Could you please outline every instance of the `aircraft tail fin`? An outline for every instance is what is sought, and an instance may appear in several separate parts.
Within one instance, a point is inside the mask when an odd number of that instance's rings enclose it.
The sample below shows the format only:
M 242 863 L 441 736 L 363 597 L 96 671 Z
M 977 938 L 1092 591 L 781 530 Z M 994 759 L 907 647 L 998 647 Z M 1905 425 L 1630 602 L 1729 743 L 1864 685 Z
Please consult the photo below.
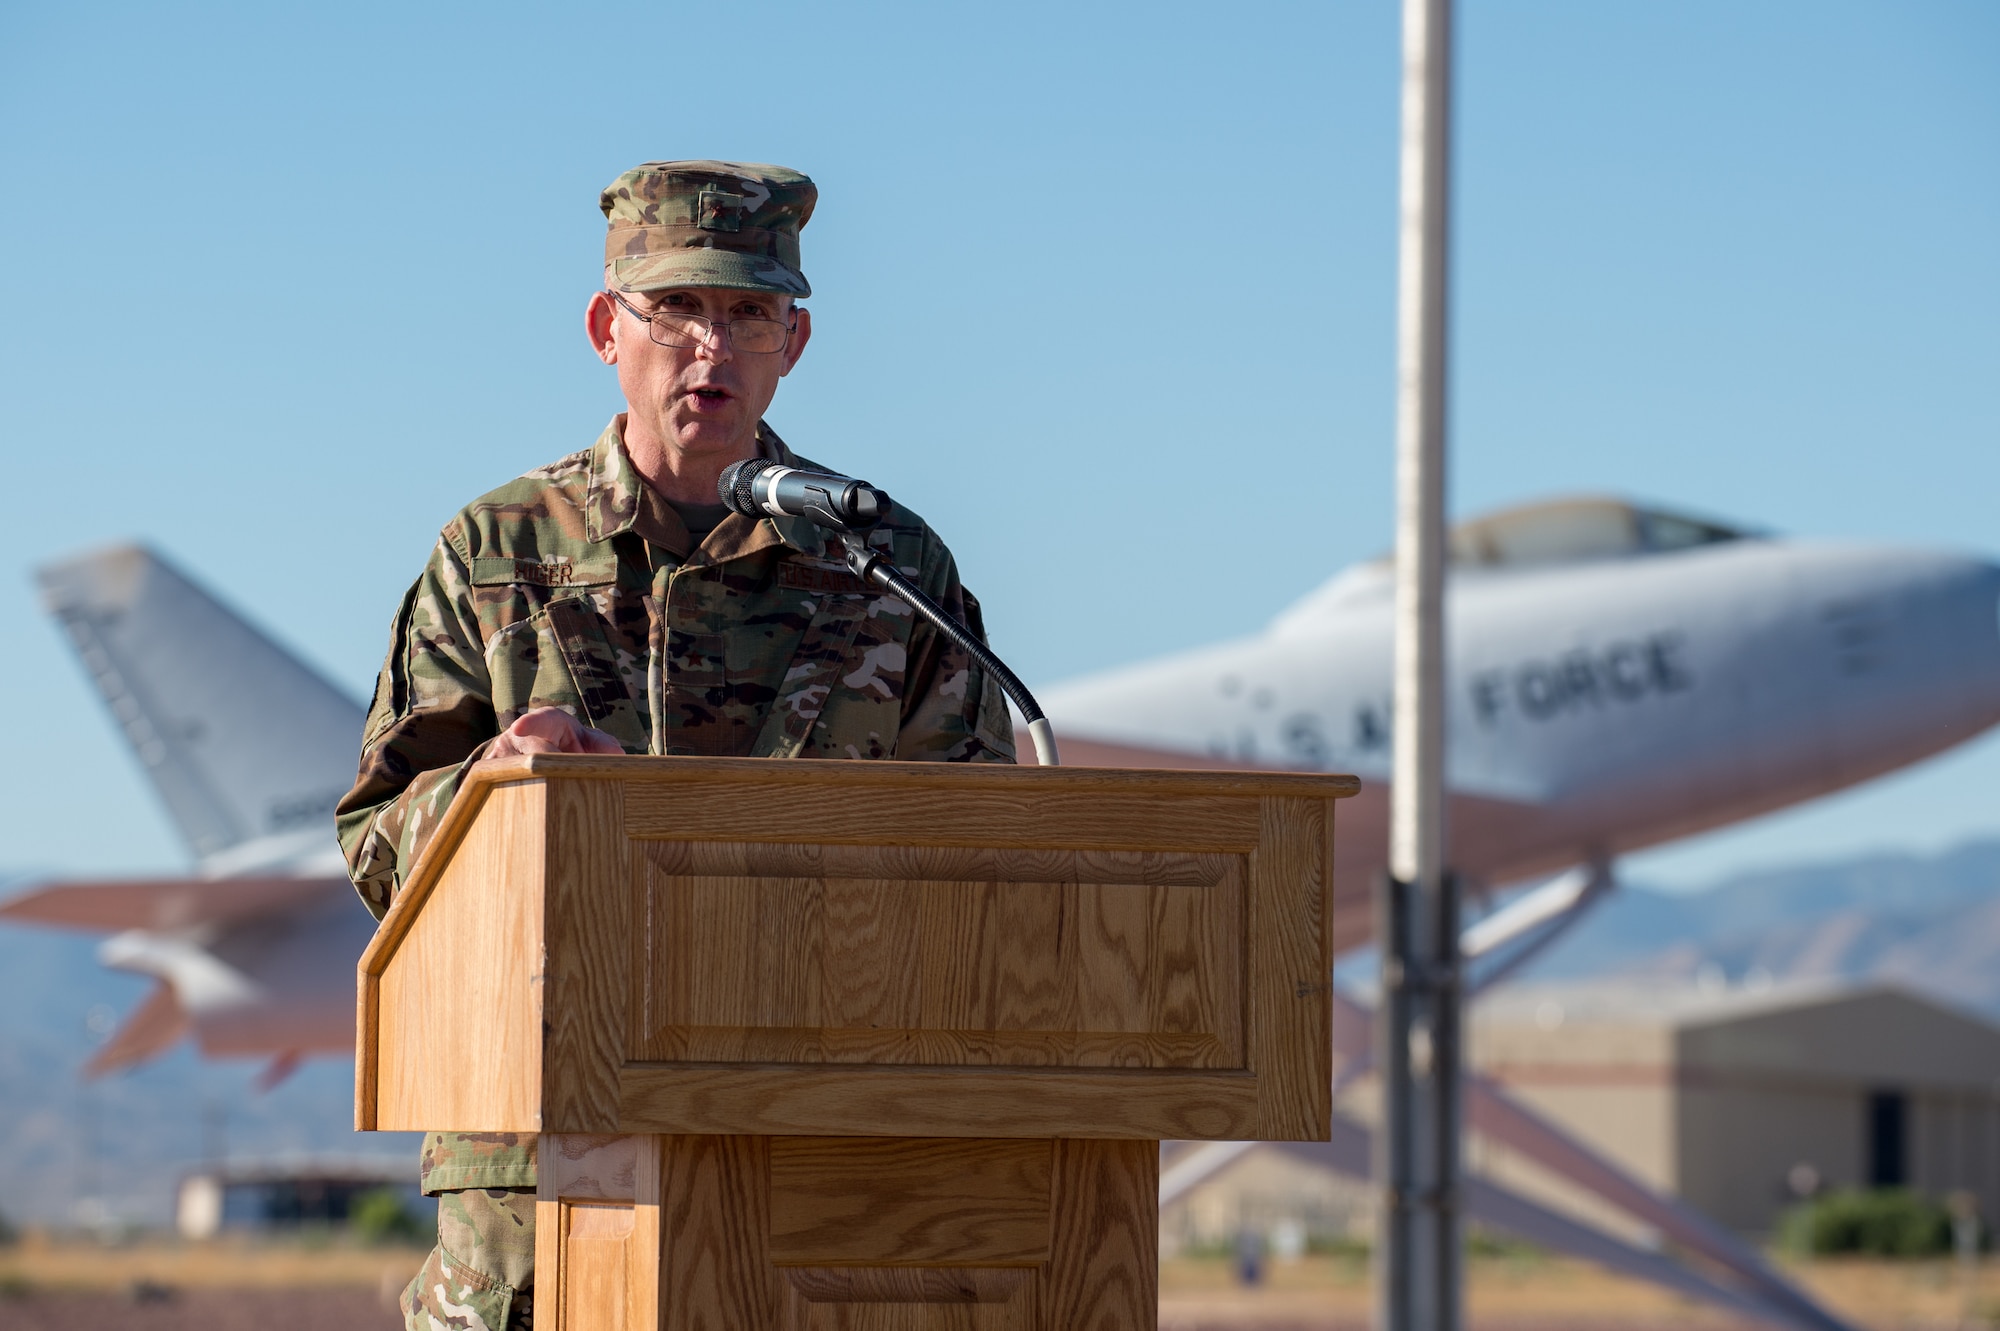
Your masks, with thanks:
M 37 570 L 46 606 L 66 630 L 81 660 L 188 844 L 203 860 L 251 842 L 298 834 L 331 845 L 331 811 L 352 778 L 365 712 L 354 700 L 146 548 L 126 545 L 87 554 Z

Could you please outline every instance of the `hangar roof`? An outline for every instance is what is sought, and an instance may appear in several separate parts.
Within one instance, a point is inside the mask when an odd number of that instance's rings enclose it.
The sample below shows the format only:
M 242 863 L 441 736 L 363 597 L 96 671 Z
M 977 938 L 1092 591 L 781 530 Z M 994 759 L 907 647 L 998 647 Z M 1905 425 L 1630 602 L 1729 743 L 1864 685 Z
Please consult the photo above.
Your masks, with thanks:
M 1678 1069 L 1892 1086 L 1950 1086 L 2000 1092 L 2000 1025 L 1900 986 L 1795 983 L 1763 989 L 1704 990 L 1694 985 L 1613 984 L 1510 985 L 1478 1003 L 1472 1013 L 1472 1061 L 1506 1079 L 1508 1066 L 1546 1068 L 1673 1066 Z

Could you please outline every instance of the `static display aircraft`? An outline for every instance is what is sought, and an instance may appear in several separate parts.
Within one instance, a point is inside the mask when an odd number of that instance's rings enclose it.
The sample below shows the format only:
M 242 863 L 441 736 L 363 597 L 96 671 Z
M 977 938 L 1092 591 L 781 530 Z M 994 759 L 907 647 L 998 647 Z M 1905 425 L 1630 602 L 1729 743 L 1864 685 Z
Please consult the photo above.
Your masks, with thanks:
M 1881 775 L 1970 739 L 2000 721 L 2000 566 L 1957 554 L 1760 536 L 1607 499 L 1537 503 L 1455 527 L 1447 598 L 1449 863 L 1476 887 L 1516 882 L 1740 821 Z M 1278 617 L 1263 633 L 1041 690 L 1067 762 L 1078 765 L 1276 767 L 1357 773 L 1365 790 L 1341 806 L 1335 914 L 1338 950 L 1370 937 L 1370 883 L 1386 862 L 1392 623 L 1391 569 L 1386 559 L 1345 570 Z
M 1938 753 L 2000 722 L 2000 567 L 1963 555 L 1772 537 L 1607 499 L 1573 499 L 1499 512 L 1454 528 L 1448 584 L 1450 863 L 1477 890 L 1569 871 L 1475 924 L 1463 939 L 1475 988 L 1492 983 L 1604 892 L 1616 855 L 1795 804 Z M 93 1060 L 92 1072 L 144 1060 L 190 1032 L 207 1055 L 267 1055 L 275 1078 L 304 1054 L 353 1052 L 353 965 L 373 929 L 341 874 L 328 822 L 354 768 L 363 708 L 143 548 L 94 553 L 42 570 L 43 592 L 198 860 L 197 878 L 47 884 L 0 905 L 0 918 L 114 932 L 99 952 L 104 964 L 157 977 L 159 986 Z M 1365 788 L 1342 808 L 1335 888 L 1336 948 L 1349 950 L 1370 938 L 1372 881 L 1386 860 L 1392 594 L 1387 560 L 1342 571 L 1256 635 L 1040 691 L 1070 764 L 1133 767 L 1273 767 L 1358 773 Z M 1471 1079 L 1469 1124 L 1627 1213 L 1707 1265 L 1698 1268 L 1583 1225 L 1475 1176 L 1465 1192 L 1473 1216 L 1622 1270 L 1775 1322 L 1826 1329 L 1840 1325 L 1719 1228 L 1623 1172 L 1489 1083 Z M 1162 1176 L 1163 1203 L 1230 1165 L 1250 1144 L 1212 1143 L 1180 1153 Z M 1338 1117 L 1334 1143 L 1285 1145 L 1347 1174 L 1367 1173 L 1367 1128 Z M 1366 1013 L 1350 996 L 1337 997 L 1335 1036 L 1346 1082 L 1367 1071 Z
M 1604 499 L 1543 502 L 1469 522 L 1453 530 L 1446 604 L 1449 864 L 1475 889 L 1569 871 L 1474 924 L 1461 938 L 1472 995 L 1502 978 L 1603 895 L 1616 855 L 1775 810 L 1882 774 L 1960 743 L 2000 722 L 2000 567 L 1962 555 L 1774 538 Z M 1335 889 L 1336 949 L 1363 943 L 1372 933 L 1372 883 L 1386 863 L 1392 613 L 1391 567 L 1383 560 L 1344 571 L 1254 636 L 1045 690 L 1041 698 L 1071 763 L 1122 766 L 1268 766 L 1356 772 L 1367 784 L 1340 812 Z M 1828 1331 L 1843 1326 L 1733 1234 L 1644 1183 L 1490 1081 L 1473 1075 L 1466 1083 L 1467 1127 L 1626 1215 L 1676 1252 L 1628 1242 L 1469 1172 L 1462 1193 L 1469 1217 L 1769 1323 Z M 1206 1143 L 1180 1152 L 1161 1176 L 1163 1207 L 1257 1150 L 1276 1150 L 1366 1180 L 1371 1166 L 1370 1129 L 1338 1110 L 1331 1143 Z M 1350 995 L 1335 994 L 1337 1091 L 1370 1071 L 1372 1015 Z

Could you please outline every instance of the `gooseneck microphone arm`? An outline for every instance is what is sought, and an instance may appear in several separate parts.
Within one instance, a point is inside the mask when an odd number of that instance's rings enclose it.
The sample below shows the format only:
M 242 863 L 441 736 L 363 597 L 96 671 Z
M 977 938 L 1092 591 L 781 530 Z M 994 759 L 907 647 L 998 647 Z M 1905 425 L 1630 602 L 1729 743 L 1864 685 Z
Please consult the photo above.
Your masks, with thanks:
M 896 594 L 937 627 L 942 633 L 987 671 L 1022 711 L 1040 766 L 1060 765 L 1052 727 L 1030 691 L 1004 662 L 890 562 L 867 546 L 863 533 L 844 528 L 841 532 L 849 567 L 865 583 L 871 583 Z
M 866 535 L 890 505 L 886 493 L 853 478 L 787 467 L 758 457 L 735 463 L 723 470 L 718 481 L 718 495 L 729 509 L 753 518 L 767 515 L 803 518 L 841 535 L 849 568 L 861 581 L 895 593 L 989 673 L 1023 714 L 1040 766 L 1060 765 L 1053 730 L 1036 700 L 1019 678 L 990 649 L 887 560 L 867 546 Z

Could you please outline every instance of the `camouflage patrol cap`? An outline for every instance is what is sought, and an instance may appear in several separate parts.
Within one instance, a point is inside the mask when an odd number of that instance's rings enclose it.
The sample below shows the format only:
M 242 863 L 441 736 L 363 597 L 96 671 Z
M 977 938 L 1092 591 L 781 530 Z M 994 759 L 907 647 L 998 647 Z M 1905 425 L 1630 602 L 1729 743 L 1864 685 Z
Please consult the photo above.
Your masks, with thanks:
M 600 205 L 609 223 L 605 253 L 612 283 L 624 291 L 646 291 L 678 286 L 716 287 L 768 291 L 800 297 L 811 295 L 800 265 L 798 234 L 812 214 L 818 192 L 808 176 L 777 166 L 701 160 L 648 162 L 620 175 L 601 195 Z

